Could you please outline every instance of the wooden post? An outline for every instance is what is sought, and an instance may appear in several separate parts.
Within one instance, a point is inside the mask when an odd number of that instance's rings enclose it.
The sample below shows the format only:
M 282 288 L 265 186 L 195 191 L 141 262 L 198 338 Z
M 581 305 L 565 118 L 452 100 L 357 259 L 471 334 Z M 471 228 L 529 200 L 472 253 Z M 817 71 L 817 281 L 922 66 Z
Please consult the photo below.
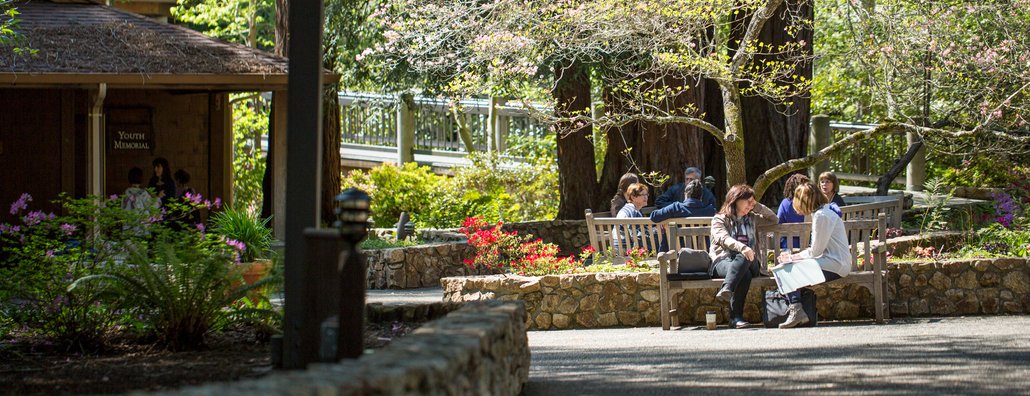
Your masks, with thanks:
M 499 106 L 503 103 L 503 99 L 491 96 L 489 100 L 488 119 L 487 135 L 488 151 L 497 152 L 503 151 L 503 140 L 501 132 L 501 122 L 503 118 L 505 122 L 504 129 L 505 135 L 507 131 L 507 118 L 500 116 L 500 111 Z
M 414 99 L 412 94 L 408 93 L 404 93 L 398 97 L 397 110 L 397 136 L 398 158 L 398 164 L 402 164 L 414 161 L 415 126 L 414 113 Z
M 321 191 L 322 135 L 322 50 L 323 0 L 290 0 L 289 25 L 290 29 L 289 42 L 288 105 L 287 163 L 285 230 L 285 259 L 283 365 L 284 369 L 303 369 L 317 357 L 318 339 L 310 337 L 311 331 L 320 331 L 320 326 L 310 327 L 318 318 L 312 316 L 324 296 L 313 295 L 311 283 L 314 274 L 305 257 L 306 252 L 305 229 L 318 226 Z
M 925 180 L 926 171 L 925 167 L 926 163 L 926 148 L 924 144 L 916 153 L 908 165 L 906 171 L 906 190 L 911 191 L 922 191 Z M 906 134 L 907 142 L 909 146 L 921 140 L 921 137 L 917 134 L 910 132 Z
M 272 218 L 273 234 L 276 239 L 285 240 L 286 185 L 287 177 L 286 162 L 287 158 L 286 154 L 287 148 L 286 142 L 287 112 L 288 97 L 286 91 L 274 91 L 272 102 L 272 129 L 270 133 L 270 139 L 268 156 L 271 168 L 272 200 Z
M 305 265 L 308 271 L 308 279 L 300 297 L 304 304 L 304 320 L 299 333 L 303 340 L 299 353 L 300 360 L 305 364 L 313 362 L 332 362 L 335 357 L 333 353 L 322 353 L 324 349 L 329 349 L 337 343 L 335 335 L 323 331 L 323 327 L 335 327 L 331 318 L 337 315 L 341 299 L 341 286 L 339 280 L 339 268 L 344 242 L 338 229 L 326 229 L 308 228 L 303 231 L 306 244 Z
M 813 154 L 818 152 L 832 144 L 832 132 L 829 125 L 830 121 L 829 116 L 825 115 L 814 115 L 812 118 L 812 127 L 810 132 L 809 147 L 809 153 Z M 810 169 L 810 176 L 813 180 L 817 180 L 819 174 L 829 170 L 829 163 L 827 159 L 816 164 Z

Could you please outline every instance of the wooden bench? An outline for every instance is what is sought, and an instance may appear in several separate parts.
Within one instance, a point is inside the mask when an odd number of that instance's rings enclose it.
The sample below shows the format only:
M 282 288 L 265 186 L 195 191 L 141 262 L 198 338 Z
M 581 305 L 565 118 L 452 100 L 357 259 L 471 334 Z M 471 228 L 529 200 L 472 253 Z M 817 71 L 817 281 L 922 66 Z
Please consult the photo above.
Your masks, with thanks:
M 649 253 L 649 258 L 656 258 L 663 238 L 666 234 L 665 229 L 670 223 L 675 222 L 683 226 L 699 226 L 710 227 L 711 217 L 683 218 L 670 219 L 659 223 L 654 223 L 648 217 L 633 218 L 595 217 L 590 209 L 584 211 L 588 229 L 590 244 L 597 252 L 602 253 L 610 252 L 614 264 L 620 264 L 624 263 L 631 249 L 641 248 Z
M 902 215 L 904 211 L 904 196 L 900 195 L 894 196 L 886 196 L 854 197 L 854 199 L 871 200 L 871 202 L 861 202 L 840 207 L 843 220 L 857 220 L 861 219 L 870 220 L 876 220 L 881 213 L 885 214 L 887 218 L 888 227 L 893 228 L 901 228 Z
M 869 289 L 874 299 L 874 308 L 877 323 L 882 323 L 889 313 L 886 298 L 886 233 L 878 230 L 885 230 L 887 225 L 886 214 L 880 213 L 876 220 L 849 220 L 844 222 L 852 254 L 852 271 L 850 275 L 834 282 L 860 285 Z M 667 227 L 670 238 L 671 250 L 659 254 L 660 302 L 661 320 L 663 331 L 680 324 L 676 296 L 686 289 L 717 289 L 722 286 L 723 279 L 690 280 L 681 278 L 674 272 L 677 267 L 678 251 L 682 246 L 707 251 L 710 243 L 710 226 L 682 225 L 674 221 Z M 775 258 L 779 255 L 781 238 L 800 238 L 802 248 L 809 246 L 811 234 L 811 223 L 791 223 L 760 227 L 758 233 L 763 242 L 758 256 L 767 264 L 769 257 Z M 763 266 L 763 276 L 752 278 L 751 287 L 776 287 L 775 279 L 767 274 L 767 265 Z M 878 242 L 874 250 L 873 241 Z

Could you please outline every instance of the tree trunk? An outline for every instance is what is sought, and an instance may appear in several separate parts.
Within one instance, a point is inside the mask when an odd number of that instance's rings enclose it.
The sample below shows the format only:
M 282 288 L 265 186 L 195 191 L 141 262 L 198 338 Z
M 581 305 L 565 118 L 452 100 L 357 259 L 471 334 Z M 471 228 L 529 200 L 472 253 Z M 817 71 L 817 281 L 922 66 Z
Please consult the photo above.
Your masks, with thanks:
M 767 170 L 790 159 L 803 157 L 807 151 L 809 131 L 811 102 L 808 96 L 803 95 L 789 98 L 792 103 L 789 109 L 760 97 L 744 97 L 740 99 L 744 139 L 747 143 L 743 154 L 748 160 L 745 165 L 746 182 L 753 182 Z M 788 23 L 780 17 L 786 12 L 787 3 L 779 7 L 774 16 L 767 21 L 758 37 L 762 42 L 778 46 L 790 41 L 805 40 L 807 53 L 811 54 L 813 50 L 813 30 L 804 28 L 795 36 L 788 36 L 784 29 Z M 769 188 L 763 202 L 769 205 L 777 205 L 782 195 L 782 183 L 772 183 Z M 802 76 L 810 82 L 812 78 L 812 64 L 809 62 L 797 67 L 795 74 Z M 813 20 L 814 16 L 813 7 L 809 0 L 800 5 L 800 17 Z M 746 24 L 735 29 L 731 40 L 741 38 Z M 756 55 L 756 60 L 763 58 Z
M 876 183 L 876 195 L 883 196 L 887 195 L 892 182 L 912 161 L 923 146 L 923 141 L 919 140 L 911 145 L 910 146 L 905 154 L 896 161 L 886 174 L 880 177 Z
M 710 134 L 703 134 L 703 153 L 705 157 L 703 170 L 706 177 L 711 175 L 716 181 L 712 190 L 717 199 L 717 203 L 721 204 L 728 190 L 726 181 L 727 179 L 726 158 L 723 152 L 721 140 Z M 726 123 L 723 112 L 721 91 L 717 83 L 712 80 L 706 80 L 703 86 L 705 90 L 705 100 L 701 108 L 705 114 L 705 120 L 713 125 L 722 126 Z
M 289 52 L 288 50 L 289 34 L 288 24 L 289 6 L 289 0 L 275 0 L 275 34 L 274 51 L 275 55 L 280 56 L 287 57 Z
M 322 159 L 323 165 L 322 179 L 321 218 L 324 223 L 332 225 L 336 216 L 334 212 L 336 207 L 335 196 L 341 192 L 342 173 L 341 168 L 340 144 L 341 138 L 340 111 L 338 99 L 338 84 L 329 84 L 323 94 L 323 111 L 322 130 L 323 148 Z M 324 66 L 331 67 L 331 64 Z
M 584 219 L 584 209 L 591 208 L 598 189 L 597 176 L 595 166 L 593 145 L 588 139 L 592 133 L 592 124 L 572 125 L 565 123 L 557 125 L 557 158 L 559 177 L 559 200 L 558 219 Z M 578 62 L 567 67 L 562 65 L 556 66 L 555 71 L 556 84 L 553 94 L 556 100 L 555 114 L 560 117 L 572 117 L 578 113 L 591 111 L 591 84 L 587 68 Z
M 727 187 L 747 182 L 745 171 L 746 163 L 745 159 L 744 130 L 741 108 L 741 101 L 738 89 L 734 83 L 720 83 L 725 124 L 725 135 L 722 141 L 726 164 L 727 173 L 726 182 Z
M 600 202 L 595 206 L 599 208 L 607 208 L 618 187 L 618 181 L 622 174 L 629 172 L 640 174 L 654 172 L 668 176 L 668 180 L 651 188 L 650 203 L 669 187 L 674 184 L 683 182 L 683 170 L 688 166 L 704 168 L 706 156 L 703 138 L 707 133 L 694 126 L 679 123 L 667 124 L 660 124 L 652 122 L 638 121 L 619 127 L 610 128 L 606 133 L 608 141 L 608 148 L 602 172 Z M 664 110 L 671 111 L 689 104 L 703 110 L 706 95 L 703 86 L 693 81 L 683 81 L 667 78 L 656 82 L 653 86 L 640 87 L 644 90 L 664 90 L 667 86 L 678 92 L 686 87 L 703 87 L 690 89 L 674 98 L 666 106 Z M 612 93 L 607 83 L 603 90 L 603 97 L 605 108 L 618 113 L 622 107 L 622 98 Z M 607 78 L 610 82 L 616 78 Z

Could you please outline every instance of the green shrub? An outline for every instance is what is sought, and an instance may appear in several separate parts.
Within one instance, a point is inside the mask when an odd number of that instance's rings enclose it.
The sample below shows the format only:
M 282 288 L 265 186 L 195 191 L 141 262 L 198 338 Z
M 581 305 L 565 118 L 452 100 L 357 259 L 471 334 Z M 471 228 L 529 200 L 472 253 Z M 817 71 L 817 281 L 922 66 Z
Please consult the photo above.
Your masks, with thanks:
M 430 215 L 419 218 L 421 225 L 440 228 L 458 226 L 466 217 L 478 217 L 491 222 L 501 221 L 512 222 L 553 219 L 556 215 L 559 201 L 556 163 L 552 158 L 542 157 L 532 158 L 526 163 L 517 162 L 495 153 L 473 153 L 468 157 L 472 165 L 454 169 L 454 178 L 435 195 L 445 197 L 433 201 Z M 447 196 L 454 200 L 461 197 L 459 202 L 448 201 Z M 447 219 L 446 223 L 435 219 Z
M 211 216 L 210 221 L 212 233 L 243 243 L 244 245 L 241 261 L 246 262 L 251 262 L 255 259 L 268 257 L 272 239 L 272 232 L 268 225 L 271 218 L 262 219 L 245 209 L 239 209 L 233 206 L 228 206 L 223 210 L 218 212 Z
M 152 242 L 127 245 L 128 253 L 123 265 L 112 267 L 109 272 L 79 278 L 68 289 L 99 285 L 116 298 L 115 307 L 141 320 L 145 328 L 154 332 L 165 346 L 173 350 L 193 349 L 203 345 L 205 335 L 219 323 L 223 323 L 231 311 L 225 308 L 246 296 L 249 291 L 268 283 L 267 279 L 251 285 L 242 285 L 242 267 L 238 262 L 239 247 L 227 244 L 223 237 L 193 231 L 156 233 Z
M 265 159 L 266 155 L 261 149 L 259 139 L 268 128 L 269 104 L 258 96 L 252 100 L 242 100 L 244 96 L 233 96 L 233 170 L 234 174 L 233 187 L 233 206 L 250 210 L 260 209 L 263 195 L 262 190 L 262 181 L 264 176 L 266 163 Z
M 1009 229 L 1000 223 L 994 223 L 977 231 L 974 235 L 968 239 L 959 254 L 968 257 L 994 257 L 1007 256 L 1026 257 L 1030 256 L 1030 230 Z
M 421 167 L 414 163 L 408 163 L 401 166 L 388 163 L 372 169 L 367 173 L 356 170 L 349 173 L 342 181 L 342 188 L 356 187 L 368 193 L 372 200 L 371 205 L 372 216 L 377 227 L 389 227 L 394 225 L 397 221 L 401 212 L 417 213 L 429 207 L 432 197 L 431 193 L 442 178 L 434 174 L 429 167 Z
M 417 240 L 414 241 L 410 240 L 403 240 L 399 241 L 376 238 L 368 238 L 360 244 L 360 248 L 364 250 L 372 250 L 416 246 L 424 243 L 423 241 Z
M 126 246 L 146 237 L 155 227 L 159 227 L 160 214 L 157 207 L 139 211 L 123 210 L 117 195 L 107 199 L 96 197 L 72 199 L 62 195 L 56 203 L 64 214 L 60 215 L 29 209 L 31 195 L 23 194 L 20 199 L 11 205 L 11 215 L 21 216 L 16 224 L 0 224 L 0 257 L 0 310 L 12 326 L 27 329 L 30 333 L 48 338 L 69 349 L 87 351 L 100 349 L 117 316 L 106 308 L 102 287 L 85 287 L 72 290 L 68 287 L 74 279 L 105 271 L 112 266 Z

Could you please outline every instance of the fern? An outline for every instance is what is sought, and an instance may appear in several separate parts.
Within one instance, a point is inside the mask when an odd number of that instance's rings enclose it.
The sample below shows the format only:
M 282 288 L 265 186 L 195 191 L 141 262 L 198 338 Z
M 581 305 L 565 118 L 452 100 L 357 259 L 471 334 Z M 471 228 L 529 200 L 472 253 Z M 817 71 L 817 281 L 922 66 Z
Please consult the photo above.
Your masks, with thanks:
M 923 221 L 920 228 L 922 233 L 930 231 L 936 231 L 948 229 L 948 219 L 951 208 L 946 205 L 953 197 L 953 188 L 946 184 L 942 178 L 935 177 L 926 181 L 924 185 L 924 191 L 926 195 L 926 201 L 927 207 L 923 217 Z
M 192 349 L 203 345 L 205 335 L 219 324 L 227 322 L 232 312 L 229 307 L 246 296 L 248 292 L 273 281 L 268 278 L 250 285 L 243 285 L 240 265 L 234 261 L 231 250 L 213 238 L 191 233 L 163 233 L 156 236 L 153 246 L 149 248 L 141 244 L 129 246 L 125 264 L 112 272 L 80 278 L 69 286 L 70 291 L 96 282 L 105 285 L 116 297 L 120 308 L 142 319 L 168 348 L 175 350 Z

